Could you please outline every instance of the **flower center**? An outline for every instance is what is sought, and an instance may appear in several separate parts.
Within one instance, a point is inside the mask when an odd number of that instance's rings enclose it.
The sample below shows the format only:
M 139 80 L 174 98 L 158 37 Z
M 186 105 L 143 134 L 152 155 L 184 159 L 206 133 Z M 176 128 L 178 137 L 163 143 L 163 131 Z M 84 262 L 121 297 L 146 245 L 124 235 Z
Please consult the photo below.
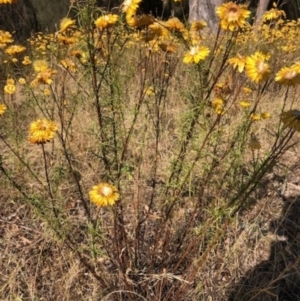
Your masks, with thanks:
M 106 196 L 106 197 L 111 195 L 113 191 L 112 190 L 110 187 L 104 186 L 105 187 L 101 187 L 100 192 L 102 195 Z

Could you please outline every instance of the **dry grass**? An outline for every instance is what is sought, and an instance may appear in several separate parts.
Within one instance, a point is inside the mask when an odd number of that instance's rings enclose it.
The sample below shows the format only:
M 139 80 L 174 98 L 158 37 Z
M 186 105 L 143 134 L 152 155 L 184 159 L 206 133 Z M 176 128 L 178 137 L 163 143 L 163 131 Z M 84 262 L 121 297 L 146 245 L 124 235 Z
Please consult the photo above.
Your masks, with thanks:
M 279 116 L 284 104 L 288 109 L 297 103 L 297 87 L 291 87 L 289 91 L 270 81 L 265 85 L 252 83 L 244 74 L 239 74 L 226 65 L 227 56 L 222 47 L 234 44 L 229 35 L 224 36 L 217 55 L 196 66 L 186 66 L 181 62 L 186 46 L 183 42 L 176 54 L 168 54 L 162 51 L 149 50 L 150 45 L 132 44 L 120 35 L 119 25 L 116 36 L 102 36 L 112 51 L 108 56 L 90 41 L 82 39 L 78 44 L 91 63 L 75 61 L 78 69 L 74 72 L 62 68 L 60 59 L 68 57 L 73 49 L 54 40 L 56 44 L 45 56 L 58 71 L 51 86 L 51 97 L 43 94 L 46 85 L 31 86 L 18 86 L 17 94 L 3 97 L 8 109 L 1 118 L 0 229 L 0 300 L 24 301 L 35 300 L 153 300 L 157 301 L 188 300 L 296 300 L 300 294 L 299 281 L 299 212 L 300 177 L 299 156 L 296 146 L 276 149 L 292 131 L 281 129 Z M 55 120 L 59 129 L 55 139 L 44 145 L 29 145 L 27 137 L 29 123 L 42 116 Z M 88 191 L 99 182 L 108 182 L 116 185 L 121 196 L 120 201 L 110 208 L 96 206 L 89 202 Z M 257 122 L 250 122 L 250 112 L 241 108 L 238 102 L 246 97 L 239 92 L 246 82 L 254 90 L 250 97 L 252 104 L 258 105 L 257 112 L 269 112 L 273 118 Z M 225 96 L 225 111 L 219 115 L 211 103 L 217 95 L 216 84 L 228 82 L 229 86 Z M 258 135 L 262 146 L 260 150 L 250 151 L 247 146 L 251 131 Z M 151 96 L 144 93 L 150 86 L 156 91 Z M 36 75 L 24 72 L 28 83 Z M 95 37 L 100 33 L 87 28 L 87 33 Z M 290 144 L 297 143 L 297 134 L 289 140 Z M 280 62 L 275 58 L 273 64 L 277 68 Z

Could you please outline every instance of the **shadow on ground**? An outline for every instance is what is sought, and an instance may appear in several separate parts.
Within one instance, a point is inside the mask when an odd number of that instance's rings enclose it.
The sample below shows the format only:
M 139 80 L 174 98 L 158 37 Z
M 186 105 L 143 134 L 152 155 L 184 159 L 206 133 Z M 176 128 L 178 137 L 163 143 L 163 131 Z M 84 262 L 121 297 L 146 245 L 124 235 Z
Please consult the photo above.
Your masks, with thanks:
M 271 222 L 270 230 L 280 238 L 272 244 L 270 256 L 268 260 L 264 261 L 246 273 L 246 274 L 234 287 L 230 289 L 230 293 L 228 301 L 276 301 L 295 301 L 300 300 L 300 194 L 296 197 L 288 198 L 284 199 L 284 207 L 280 218 Z

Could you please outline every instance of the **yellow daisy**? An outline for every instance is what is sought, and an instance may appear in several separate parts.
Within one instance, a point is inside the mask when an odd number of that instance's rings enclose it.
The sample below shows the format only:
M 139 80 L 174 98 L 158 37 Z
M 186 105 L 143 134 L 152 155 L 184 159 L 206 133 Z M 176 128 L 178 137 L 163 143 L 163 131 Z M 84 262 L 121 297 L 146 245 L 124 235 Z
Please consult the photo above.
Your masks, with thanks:
M 233 68 L 238 70 L 238 72 L 242 73 L 244 70 L 246 62 L 246 58 L 238 54 L 237 56 L 232 58 L 228 60 L 228 63 L 233 66 Z
M 183 59 L 183 62 L 187 64 L 195 63 L 196 64 L 203 60 L 209 55 L 210 51 L 208 47 L 202 46 L 197 45 L 190 48 L 190 49 L 185 55 Z
M 63 18 L 60 23 L 60 32 L 64 32 L 69 28 L 74 25 L 75 25 L 76 21 L 69 18 Z
M 268 21 L 275 20 L 281 17 L 285 18 L 286 16 L 285 12 L 282 10 L 278 10 L 277 8 L 273 8 L 270 10 L 265 12 L 262 17 L 262 21 L 264 22 Z
M 146 27 L 154 23 L 154 19 L 146 15 L 143 15 L 139 16 L 130 16 L 126 17 L 126 21 L 129 26 L 134 27 L 140 27 L 138 28 Z
M 261 115 L 256 113 L 252 113 L 250 116 L 250 119 L 253 121 L 257 121 L 261 120 Z
M 14 79 L 7 79 L 6 84 L 4 87 L 4 92 L 7 94 L 14 94 L 16 90 L 15 82 Z
M 212 102 L 211 104 L 213 108 L 215 113 L 219 115 L 223 114 L 224 112 L 224 103 L 225 103 L 223 99 L 221 98 L 215 98 Z
M 25 56 L 22 62 L 23 65 L 30 65 L 32 62 L 29 57 L 30 56 Z
M 7 108 L 5 104 L 0 104 L 0 115 L 3 115 Z
M 269 119 L 271 116 L 271 114 L 267 112 L 262 112 L 261 114 L 261 118 L 264 119 Z
M 138 8 L 140 3 L 143 0 L 125 0 L 123 3 L 122 10 L 125 14 L 129 16 L 131 15 L 135 15 L 136 12 Z
M 5 51 L 8 55 L 14 55 L 25 51 L 26 49 L 26 47 L 19 45 L 11 45 L 13 46 L 9 46 Z
M 289 128 L 295 129 L 296 131 L 300 132 L 300 111 L 298 110 L 288 110 L 290 111 L 283 112 L 281 115 L 281 120 L 286 127 Z
M 25 78 L 20 78 L 19 77 L 18 82 L 22 85 L 26 84 L 26 82 Z
M 89 191 L 89 195 L 91 202 L 95 203 L 98 206 L 110 206 L 115 204 L 115 203 L 119 198 L 119 194 L 116 187 L 113 185 L 106 183 L 101 183 L 96 186 L 95 186 Z
M 5 47 L 7 43 L 8 44 L 13 42 L 13 40 L 12 36 L 9 32 L 0 30 L 0 47 Z
M 269 66 L 266 62 L 269 58 L 269 56 L 262 53 L 258 51 L 254 54 L 246 58 L 246 63 L 245 67 L 247 75 L 250 79 L 256 83 L 265 80 L 269 77 L 271 71 Z
M 169 30 L 182 33 L 186 31 L 186 29 L 184 25 L 178 18 L 174 17 L 169 19 L 165 22 L 165 25 Z
M 242 108 L 247 108 L 251 106 L 251 103 L 248 101 L 241 101 L 240 104 Z
M 55 133 L 58 129 L 54 122 L 50 120 L 46 119 L 38 119 L 30 124 L 29 133 L 29 141 L 34 144 L 43 144 L 50 141 L 50 140 L 54 138 Z
M 205 21 L 199 20 L 201 21 L 192 21 L 191 24 L 190 30 L 193 31 L 199 31 L 205 28 L 206 26 L 207 28 L 207 23 Z
M 48 69 L 49 67 L 49 65 L 47 61 L 45 60 L 36 60 L 35 62 L 34 60 L 33 67 L 36 72 L 40 72 Z
M 111 27 L 117 23 L 118 19 L 118 15 L 114 14 L 110 14 L 102 16 L 95 20 L 95 22 L 94 22 L 97 28 L 102 29 Z
M 251 12 L 247 10 L 245 5 L 239 5 L 232 2 L 228 2 L 221 5 L 221 6 L 217 7 L 216 12 L 217 15 L 220 19 L 220 24 L 222 29 L 225 30 L 233 31 L 238 29 L 242 27 L 242 26 L 246 24 L 246 19 L 250 16 Z
M 280 70 L 277 73 L 274 80 L 280 84 L 287 85 L 294 85 L 300 83 L 300 74 L 298 66 L 295 63 L 293 66 L 289 67 L 284 67 Z

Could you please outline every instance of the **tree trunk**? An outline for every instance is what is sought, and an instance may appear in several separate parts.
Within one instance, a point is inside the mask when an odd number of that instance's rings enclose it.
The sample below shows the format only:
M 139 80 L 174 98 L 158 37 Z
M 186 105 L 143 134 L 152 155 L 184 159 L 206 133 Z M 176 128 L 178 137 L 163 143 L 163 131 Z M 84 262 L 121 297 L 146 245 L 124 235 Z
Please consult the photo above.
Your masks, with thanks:
M 189 3 L 189 21 L 202 20 L 206 21 L 208 25 L 208 27 L 213 31 L 211 32 L 216 33 L 218 26 L 219 21 L 216 15 L 215 11 L 216 7 L 222 4 L 225 0 L 190 0 Z
M 270 2 L 270 0 L 260 0 L 256 11 L 255 22 L 257 24 L 259 24 L 263 15 L 267 9 Z

